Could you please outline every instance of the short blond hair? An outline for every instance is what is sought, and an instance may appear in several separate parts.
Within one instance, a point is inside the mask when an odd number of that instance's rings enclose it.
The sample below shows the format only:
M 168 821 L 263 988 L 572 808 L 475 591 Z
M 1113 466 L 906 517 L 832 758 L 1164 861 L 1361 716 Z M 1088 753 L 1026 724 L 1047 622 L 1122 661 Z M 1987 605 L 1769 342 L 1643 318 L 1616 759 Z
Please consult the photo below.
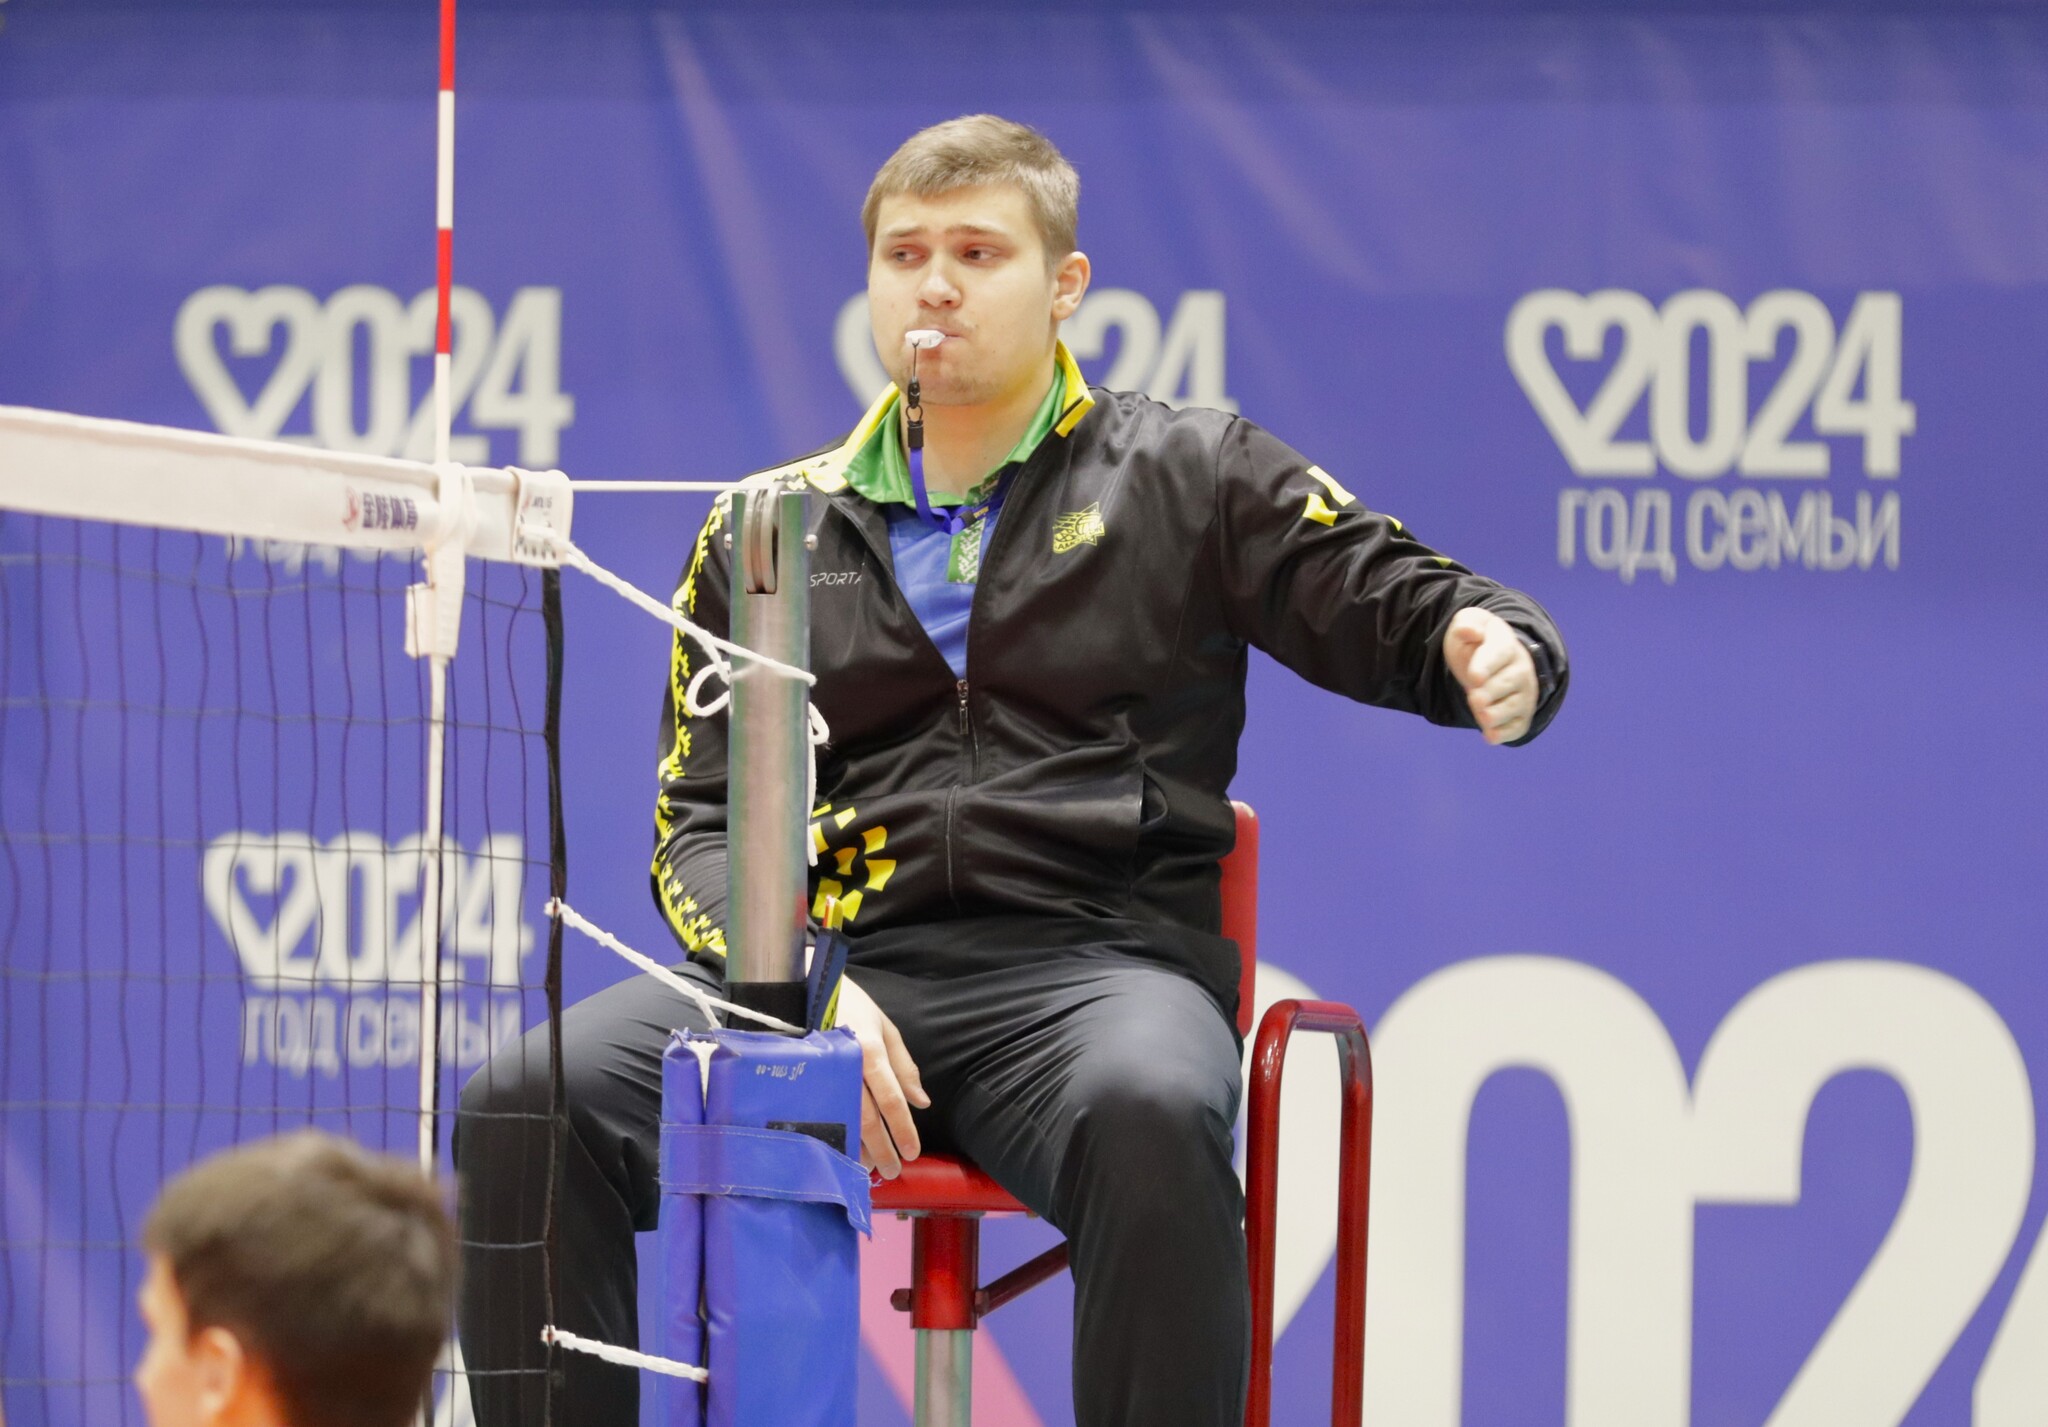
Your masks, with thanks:
M 869 252 L 873 252 L 880 204 L 885 198 L 906 194 L 928 199 L 966 187 L 1009 184 L 1022 190 L 1045 249 L 1048 266 L 1056 263 L 1075 250 L 1080 183 L 1077 172 L 1050 140 L 1029 127 L 988 113 L 960 117 L 925 128 L 908 138 L 877 171 L 862 206 L 861 216 Z

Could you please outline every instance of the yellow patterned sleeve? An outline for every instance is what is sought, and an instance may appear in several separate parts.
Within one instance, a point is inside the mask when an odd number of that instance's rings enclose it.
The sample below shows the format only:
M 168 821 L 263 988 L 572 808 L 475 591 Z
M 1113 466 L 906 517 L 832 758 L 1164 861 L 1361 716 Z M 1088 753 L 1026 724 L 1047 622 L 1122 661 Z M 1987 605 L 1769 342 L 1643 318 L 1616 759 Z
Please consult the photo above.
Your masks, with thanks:
M 690 710 L 686 692 L 699 667 L 696 648 L 679 630 L 674 637 L 665 697 L 651 880 L 656 901 L 680 945 L 691 954 L 723 959 L 726 949 L 722 920 L 726 872 L 725 840 L 726 784 L 724 715 L 699 715 Z M 718 537 L 726 520 L 726 501 L 717 501 L 700 530 L 672 601 L 678 612 L 718 634 L 728 623 L 726 567 Z

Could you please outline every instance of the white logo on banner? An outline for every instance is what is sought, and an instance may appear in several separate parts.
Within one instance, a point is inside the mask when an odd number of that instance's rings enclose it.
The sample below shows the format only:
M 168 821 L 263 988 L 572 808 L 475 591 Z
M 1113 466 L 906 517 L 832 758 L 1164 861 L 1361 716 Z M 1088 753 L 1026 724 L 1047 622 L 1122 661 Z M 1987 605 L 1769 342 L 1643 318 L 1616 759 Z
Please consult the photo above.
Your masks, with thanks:
M 201 879 L 206 908 L 240 961 L 250 989 L 242 1016 L 244 1063 L 272 1063 L 295 1072 L 416 1063 L 420 1040 L 418 987 L 430 926 L 421 906 L 427 844 L 417 836 L 389 844 L 373 833 L 345 832 L 326 842 L 298 831 L 269 834 L 235 832 L 214 839 L 203 857 Z M 518 987 L 536 937 L 522 916 L 525 870 L 523 838 L 496 833 L 470 853 L 446 839 L 440 864 L 445 981 L 492 992 L 488 1008 L 448 1003 L 442 1033 L 446 1060 L 472 1066 L 522 1028 Z
M 1088 372 L 1091 380 L 1109 389 L 1138 391 L 1175 407 L 1196 406 L 1235 412 L 1238 404 L 1226 391 L 1225 294 L 1214 290 L 1194 290 L 1182 293 L 1169 320 L 1163 323 L 1158 309 L 1143 294 L 1128 289 L 1108 288 L 1091 291 L 1073 318 L 1064 323 L 1061 336 L 1084 369 L 1114 352 L 1105 372 Z M 874 350 L 865 293 L 858 293 L 844 302 L 835 321 L 834 344 L 839 370 L 853 396 L 866 407 L 891 381 Z
M 1723 293 L 1683 290 L 1657 308 L 1639 293 L 1612 289 L 1586 294 L 1548 288 L 1524 295 L 1507 316 L 1505 343 L 1508 365 L 1574 474 L 1591 479 L 1644 479 L 1662 470 L 1691 483 L 1715 481 L 1731 473 L 1751 482 L 1819 481 L 1828 478 L 1837 452 L 1826 436 L 1859 442 L 1863 476 L 1886 483 L 1900 476 L 1902 439 L 1915 431 L 1916 408 L 1902 393 L 1902 301 L 1896 292 L 1864 292 L 1857 297 L 1838 333 L 1834 314 L 1813 294 L 1788 289 L 1763 293 L 1744 310 Z M 1580 558 L 1629 582 L 1645 568 L 1675 581 L 1679 525 L 1686 562 L 1698 570 L 1799 567 L 1829 571 L 1899 567 L 1900 496 L 1894 487 L 1866 487 L 1839 501 L 1832 490 L 1743 484 L 1729 492 L 1704 484 L 1687 492 L 1681 517 L 1668 486 L 1569 486 L 1560 493 L 1558 559 L 1568 569 Z M 1550 333 L 1572 363 L 1599 364 L 1612 344 L 1616 352 L 1583 408 L 1572 398 L 1552 356 Z M 1753 404 L 1751 367 L 1781 362 L 1782 366 Z M 1622 434 L 1640 412 L 1642 435 Z
M 176 319 L 173 345 L 184 376 L 221 433 L 260 439 L 303 439 L 329 449 L 431 461 L 434 435 L 430 361 L 434 348 L 437 294 L 428 289 L 407 302 L 386 288 L 358 283 L 336 291 L 323 303 L 304 288 L 278 284 L 251 291 L 223 284 L 200 289 L 183 302 Z M 478 429 L 518 433 L 518 465 L 540 469 L 558 464 L 560 432 L 574 421 L 575 398 L 561 391 L 561 289 L 554 287 L 520 287 L 501 320 L 478 292 L 458 285 L 451 294 L 452 404 L 456 420 Z M 455 435 L 450 454 L 459 463 L 490 464 L 490 439 L 474 431 Z M 240 359 L 268 359 L 269 368 L 252 398 L 237 379 L 222 352 Z M 286 431 L 303 404 L 308 424 Z
M 1566 960 L 1521 955 L 1459 963 L 1428 976 L 1399 997 L 1373 1032 L 1376 1080 L 1366 1416 L 1416 1427 L 1454 1427 L 1461 1419 L 1467 1133 L 1476 1094 L 1497 1071 L 1534 1068 L 1554 1081 L 1566 1106 L 1571 1144 L 1566 1421 L 1574 1427 L 1685 1427 L 1691 1408 L 1696 1205 L 1784 1206 L 1799 1203 L 1807 1116 L 1823 1085 L 1844 1072 L 1873 1069 L 1899 1084 L 1913 1115 L 1913 1156 L 1906 1189 L 1890 1229 L 1770 1415 L 1771 1427 L 1902 1422 L 2004 1268 L 2024 1219 L 2034 1175 L 2035 1109 L 2026 1064 L 2001 1016 L 1970 987 L 1929 967 L 1879 960 L 1820 962 L 1774 976 L 1738 1002 L 1710 1039 L 1689 1084 L 1676 1047 L 1652 1007 L 1607 972 Z M 2048 1389 L 2048 1249 L 2037 1243 L 1976 1381 L 1978 1427 L 2037 1423 Z

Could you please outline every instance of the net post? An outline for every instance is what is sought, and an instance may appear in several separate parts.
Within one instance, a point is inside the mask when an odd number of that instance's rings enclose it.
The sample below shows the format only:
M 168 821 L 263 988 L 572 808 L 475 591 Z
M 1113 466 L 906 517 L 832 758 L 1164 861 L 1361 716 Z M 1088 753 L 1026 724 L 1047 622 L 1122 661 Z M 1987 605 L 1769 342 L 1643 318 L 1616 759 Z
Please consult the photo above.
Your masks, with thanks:
M 425 546 L 426 581 L 407 588 L 407 654 L 428 660 L 429 683 L 420 950 L 420 1054 L 418 1084 L 418 1156 L 423 1171 L 433 1174 L 437 1159 L 436 1126 L 440 1064 L 440 989 L 443 900 L 447 672 L 458 646 L 466 576 L 467 545 L 476 523 L 473 481 L 460 465 L 439 466 L 439 522 Z
M 808 759 L 808 691 L 804 683 L 747 659 L 734 664 L 730 711 L 728 993 L 734 1002 L 799 1025 L 805 1022 L 804 968 Z M 734 547 L 730 634 L 733 642 L 799 668 L 809 669 L 809 558 L 806 546 L 806 496 L 800 484 L 741 489 L 732 495 Z

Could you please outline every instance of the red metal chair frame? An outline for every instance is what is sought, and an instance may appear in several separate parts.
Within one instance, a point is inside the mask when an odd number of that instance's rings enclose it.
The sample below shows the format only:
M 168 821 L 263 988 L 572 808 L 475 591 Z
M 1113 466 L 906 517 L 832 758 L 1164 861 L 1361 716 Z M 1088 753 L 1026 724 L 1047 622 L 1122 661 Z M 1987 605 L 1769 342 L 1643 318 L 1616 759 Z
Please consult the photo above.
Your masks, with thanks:
M 1334 1427 L 1357 1427 L 1361 1417 L 1366 1254 L 1370 1183 L 1370 1141 L 1373 1093 L 1369 1044 L 1358 1012 L 1340 1003 L 1284 1000 L 1268 1009 L 1255 1043 L 1248 1092 L 1246 1228 L 1252 1303 L 1252 1357 L 1246 1427 L 1269 1427 L 1280 1104 L 1285 1055 L 1295 1031 L 1323 1032 L 1337 1037 L 1342 1088 L 1337 1295 L 1331 1419 Z M 905 1165 L 901 1177 L 874 1184 L 873 1207 L 913 1219 L 912 1285 L 891 1295 L 894 1307 L 909 1314 L 918 1338 L 915 1427 L 968 1427 L 971 1410 L 971 1335 L 981 1318 L 1068 1267 L 1068 1246 L 1060 1244 L 984 1286 L 979 1286 L 979 1222 L 982 1215 L 1026 1213 L 1024 1207 L 972 1163 L 933 1153 Z M 1234 803 L 1238 842 L 1222 865 L 1223 933 L 1238 942 L 1242 966 L 1237 1024 L 1240 1035 L 1250 1031 L 1256 958 L 1259 821 L 1249 806 Z

